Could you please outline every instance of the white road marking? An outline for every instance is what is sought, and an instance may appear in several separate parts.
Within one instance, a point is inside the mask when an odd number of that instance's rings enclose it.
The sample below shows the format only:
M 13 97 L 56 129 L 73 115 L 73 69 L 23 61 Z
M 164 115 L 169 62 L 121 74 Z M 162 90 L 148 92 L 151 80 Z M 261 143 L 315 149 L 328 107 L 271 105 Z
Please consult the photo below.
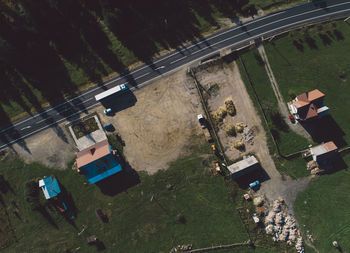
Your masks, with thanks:
M 174 61 L 170 62 L 170 64 L 172 64 L 182 60 L 186 58 L 187 58 L 187 56 L 183 56 L 185 57 L 182 57 Z
M 346 12 L 350 10 L 350 9 L 347 9 L 339 11 L 307 19 L 293 23 L 264 32 L 247 39 L 229 45 L 223 48 L 215 50 L 217 51 L 236 46 L 237 45 L 247 41 L 252 40 L 252 38 L 258 38 L 273 31 L 279 30 L 283 28 L 284 28 L 309 21 L 317 19 L 324 17 L 330 16 L 344 12 Z M 76 114 L 84 111 L 95 106 L 100 103 L 96 103 L 92 105 L 67 117 L 52 123 L 48 125 L 36 130 L 21 137 L 1 146 L 0 145 L 0 149 L 17 141 L 25 138 L 42 130 L 69 118 Z M 197 59 L 195 59 L 185 64 L 189 64 L 191 63 L 202 59 L 215 52 L 214 50 L 213 52 L 209 52 L 201 57 Z M 153 80 L 160 78 L 160 76 L 153 78 L 137 86 L 140 88 Z M 213 44 L 208 47 L 210 47 L 236 37 L 237 36 L 234 36 Z M 180 66 L 176 68 L 168 72 L 172 72 L 183 67 L 184 66 Z M 12 128 L 13 126 L 18 125 L 24 122 L 24 121 L 16 124 L 8 128 Z M 343 3 L 341 4 L 333 5 L 335 6 L 347 4 L 350 4 L 348 3 Z M 109 82 L 107 83 L 110 83 L 118 80 L 114 80 Z M 76 99 L 74 98 L 69 101 Z M 327 7 L 330 8 L 331 6 Z M 122 78 L 121 76 L 119 79 Z M 308 12 L 304 13 L 305 14 Z M 0 133 L 2 132 L 1 130 Z
M 134 79 L 135 80 L 139 79 L 151 73 L 149 72 L 147 73 L 142 75 Z
M 165 68 L 165 66 L 162 66 L 155 69 L 156 70 L 157 70 Z
M 27 126 L 21 129 L 22 130 L 23 130 L 31 128 L 31 126 Z
M 4 147 L 27 137 L 43 130 L 53 125 L 58 124 L 58 123 L 67 119 L 75 115 L 75 114 L 83 112 L 84 110 L 81 110 L 65 118 L 63 118 L 57 121 L 43 127 L 34 131 L 14 140 L 13 140 L 10 142 L 1 146 L 0 145 L 0 149 Z M 100 103 L 96 103 L 90 106 L 85 109 L 86 110 L 91 108 L 95 106 Z
M 68 100 L 62 103 L 50 108 L 45 111 L 27 119 L 17 123 L 0 131 L 0 133 L 12 128 L 25 122 L 41 115 L 42 114 L 52 110 L 78 98 L 90 93 L 100 88 L 99 86 L 98 86 L 78 96 Z M 206 42 L 208 42 L 213 39 L 238 29 L 241 29 L 242 26 L 238 26 L 218 34 L 214 36 L 207 39 L 205 39 L 195 44 L 190 46 L 183 49 L 158 60 L 153 63 L 154 64 L 167 59 L 173 56 L 198 45 L 199 44 Z M 113 80 L 107 82 L 102 85 L 106 86 L 123 78 L 129 75 L 132 75 L 150 66 L 147 65 L 126 75 L 121 76 Z M 285 10 L 285 11 L 274 13 L 276 14 L 269 15 L 253 21 L 243 24 L 243 26 L 247 26 L 257 22 L 261 21 L 288 11 L 289 10 Z M 308 11 L 301 14 L 290 16 L 287 18 L 293 18 L 293 17 L 317 11 L 321 11 L 324 9 L 315 9 L 317 10 Z M 349 4 L 348 2 L 344 3 L 343 3 L 332 5 L 327 6 L 328 9 L 337 6 Z M 277 22 L 279 22 L 279 20 L 275 21 L 266 24 L 273 24 Z

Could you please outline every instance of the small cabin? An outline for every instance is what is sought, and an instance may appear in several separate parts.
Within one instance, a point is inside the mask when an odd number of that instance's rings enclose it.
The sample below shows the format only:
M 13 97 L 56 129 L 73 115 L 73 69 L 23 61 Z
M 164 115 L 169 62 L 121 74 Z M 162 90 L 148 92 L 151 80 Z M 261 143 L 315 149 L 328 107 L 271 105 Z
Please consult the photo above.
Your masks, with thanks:
M 253 156 L 250 156 L 246 157 L 242 160 L 231 165 L 227 167 L 233 179 L 234 179 L 249 173 L 252 172 L 257 169 L 260 168 L 260 165 L 257 159 Z
M 40 180 L 39 181 L 39 186 L 42 190 L 46 199 L 50 199 L 57 196 L 57 195 L 61 193 L 61 190 L 58 183 L 57 179 L 53 177 L 49 176 L 50 177 L 46 177 Z
M 320 145 L 310 148 L 310 152 L 312 156 L 312 159 L 317 162 L 317 163 L 322 165 L 327 163 L 335 157 L 338 153 L 338 149 L 334 142 L 330 141 Z

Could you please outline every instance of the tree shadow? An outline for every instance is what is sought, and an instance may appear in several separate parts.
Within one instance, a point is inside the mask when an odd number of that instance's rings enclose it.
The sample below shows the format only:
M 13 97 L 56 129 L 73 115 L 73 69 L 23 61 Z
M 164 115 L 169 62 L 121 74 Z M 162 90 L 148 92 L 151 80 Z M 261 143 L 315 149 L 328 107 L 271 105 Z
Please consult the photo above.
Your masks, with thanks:
M 298 40 L 293 40 L 293 44 L 298 51 L 303 52 L 304 52 L 304 47 L 301 40 L 297 41 Z
M 72 219 L 77 217 L 77 209 L 75 203 L 71 194 L 63 185 L 59 183 L 61 189 L 61 193 L 58 200 L 65 203 L 67 206 L 67 210 L 64 215 L 67 219 L 68 220 L 72 221 L 74 223 L 70 223 L 76 228 L 77 228 Z
M 331 141 L 333 141 L 339 149 L 347 145 L 347 143 L 344 138 L 345 134 L 344 132 L 336 122 L 331 115 L 326 115 L 326 116 L 305 122 L 301 122 L 301 124 L 304 128 L 310 135 L 314 142 L 321 143 Z
M 305 39 L 305 41 L 309 47 L 309 48 L 314 50 L 318 49 L 318 47 L 315 40 L 313 38 L 308 35 L 306 35 L 304 41 Z
M 345 39 L 343 35 L 339 30 L 335 29 L 333 31 L 334 37 L 335 35 L 336 40 L 340 41 Z
M 4 176 L 0 174 L 0 191 L 2 194 L 6 194 L 10 191 L 11 193 L 15 194 L 14 190 L 13 189 L 9 183 L 4 177 Z
M 278 54 L 287 64 L 287 65 L 291 66 L 292 65 L 288 59 L 288 58 L 284 56 L 276 46 L 275 43 L 272 42 L 271 45 L 272 45 L 274 49 Z
M 96 183 L 96 184 L 100 189 L 103 194 L 110 196 L 114 196 L 122 192 L 126 191 L 130 188 L 140 183 L 140 179 L 139 176 L 136 171 L 132 169 L 129 163 L 125 162 L 123 163 L 122 164 L 123 169 L 122 171 L 107 178 Z
M 265 65 L 265 63 L 263 59 L 259 53 L 255 52 L 254 51 L 254 55 L 255 59 L 258 64 L 258 65 L 263 66 Z
M 325 34 L 319 33 L 319 36 L 322 41 L 322 42 L 324 46 L 328 46 L 332 44 L 332 40 Z
M 45 206 L 40 206 L 35 210 L 38 211 L 46 220 L 50 224 L 56 229 L 58 230 L 59 228 L 58 226 L 48 211 L 47 211 Z
M 283 131 L 284 132 L 288 132 L 289 128 L 285 120 L 279 111 L 276 111 L 269 113 L 269 116 L 271 120 L 273 125 L 279 130 Z

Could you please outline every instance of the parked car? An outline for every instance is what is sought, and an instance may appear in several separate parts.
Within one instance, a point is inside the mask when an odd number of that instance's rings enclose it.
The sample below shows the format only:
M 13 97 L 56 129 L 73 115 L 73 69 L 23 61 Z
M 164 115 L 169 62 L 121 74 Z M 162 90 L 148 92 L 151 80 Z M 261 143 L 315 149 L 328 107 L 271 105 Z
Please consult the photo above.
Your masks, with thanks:
M 113 125 L 112 124 L 108 124 L 104 126 L 104 129 L 109 132 L 113 132 L 115 129 Z
M 295 123 L 295 119 L 293 115 L 292 114 L 288 114 L 290 115 L 288 116 L 292 124 L 293 123 L 294 124 Z
M 253 189 L 254 188 L 258 187 L 260 184 L 261 183 L 257 180 L 249 184 L 249 187 Z
M 112 109 L 110 108 L 108 108 L 103 111 L 105 115 L 111 115 L 112 111 Z
M 198 114 L 197 117 L 198 120 L 200 124 L 203 129 L 207 127 L 207 123 L 206 120 L 202 114 Z

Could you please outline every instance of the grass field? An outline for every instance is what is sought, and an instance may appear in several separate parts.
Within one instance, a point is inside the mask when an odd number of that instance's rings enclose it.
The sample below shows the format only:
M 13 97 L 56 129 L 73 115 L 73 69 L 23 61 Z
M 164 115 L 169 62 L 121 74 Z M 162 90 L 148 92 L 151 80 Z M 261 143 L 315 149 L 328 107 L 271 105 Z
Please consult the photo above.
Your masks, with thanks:
M 215 177 L 206 169 L 213 159 L 207 144 L 205 145 L 188 147 L 188 156 L 179 159 L 171 164 L 168 170 L 159 172 L 151 176 L 139 172 L 140 183 L 116 195 L 108 195 L 102 186 L 90 185 L 84 177 L 71 170 L 60 171 L 46 168 L 38 164 L 30 164 L 26 165 L 16 158 L 8 158 L 0 162 L 1 171 L 11 190 L 2 194 L 4 206 L 8 212 L 11 226 L 14 230 L 12 239 L 18 241 L 3 251 L 8 252 L 96 252 L 96 247 L 87 245 L 86 238 L 90 235 L 97 235 L 106 248 L 105 252 L 169 252 L 174 245 L 192 243 L 195 248 L 246 241 L 248 236 L 241 222 L 236 209 L 236 199 L 241 199 L 241 190 L 234 184 L 225 184 L 223 178 L 219 176 Z M 39 212 L 31 210 L 26 201 L 23 187 L 26 182 L 30 180 L 38 181 L 38 179 L 53 174 L 72 197 L 71 207 L 75 205 L 76 213 L 76 218 L 70 223 L 55 211 L 47 209 L 48 214 L 44 217 Z M 262 244 L 267 237 L 259 238 L 260 246 L 267 248 L 257 248 L 255 251 L 249 248 L 240 248 L 238 252 L 271 252 L 269 245 L 276 247 L 270 239 L 270 244 Z M 99 208 L 108 215 L 109 223 L 102 223 L 95 215 L 94 211 Z M 87 229 L 78 237 L 78 232 L 82 230 L 83 224 Z M 113 187 L 119 188 L 115 181 Z M 2 226 L 7 223 L 1 220 Z M 250 217 L 249 222 L 254 224 Z
M 305 148 L 308 144 L 307 140 L 303 137 L 295 133 L 284 123 L 282 119 L 273 120 L 275 119 L 274 114 L 275 116 L 278 107 L 277 100 L 274 93 L 265 70 L 264 65 L 259 63 L 259 57 L 258 53 L 256 49 L 253 50 L 242 55 L 241 57 L 243 61 L 250 76 L 254 89 L 265 112 L 268 121 L 269 127 L 275 138 L 278 144 L 281 153 L 285 155 L 299 151 Z
M 280 87 L 282 94 L 287 101 L 291 100 L 291 96 L 300 94 L 317 88 L 326 95 L 324 104 L 330 108 L 329 113 L 331 117 L 329 120 L 331 126 L 327 128 L 324 123 L 322 126 L 326 128 L 323 132 L 325 140 L 327 140 L 327 131 L 333 134 L 328 139 L 334 139 L 338 146 L 346 146 L 350 141 L 350 121 L 350 115 L 347 108 L 350 108 L 350 102 L 349 98 L 350 90 L 350 25 L 343 21 L 339 21 L 308 28 L 293 32 L 282 38 L 266 44 L 265 48 L 272 68 Z
M 277 108 L 277 100 L 273 92 L 263 65 L 260 64 L 257 55 L 257 50 L 254 50 L 247 52 L 240 56 L 244 63 L 248 72 L 254 88 L 250 86 L 248 78 L 240 61 L 238 63 L 243 81 L 246 85 L 247 90 L 254 104 L 254 105 L 262 120 L 262 124 L 267 134 L 267 139 L 269 150 L 277 168 L 282 172 L 295 178 L 307 176 L 309 173 L 306 169 L 304 160 L 300 158 L 296 158 L 287 160 L 279 156 L 277 150 L 269 133 L 272 130 L 277 141 L 279 147 L 282 154 L 287 154 L 296 152 L 306 147 L 308 143 L 306 139 L 298 135 L 289 129 L 284 127 L 281 129 L 279 125 L 275 125 L 270 116 L 269 111 L 273 108 Z M 256 97 L 254 93 L 253 88 L 258 96 L 260 102 L 267 117 L 268 125 L 266 125 L 263 119 L 263 113 L 261 110 Z
M 299 222 L 304 232 L 309 231 L 313 238 L 315 247 L 321 252 L 339 252 L 332 246 L 332 242 L 336 240 L 342 248 L 343 252 L 350 252 L 350 243 L 349 239 L 350 235 L 350 194 L 349 196 L 350 186 L 349 182 L 350 178 L 350 174 L 349 169 L 339 171 L 336 173 L 328 175 L 324 175 L 314 180 L 305 191 L 299 194 L 295 203 L 295 211 Z M 349 167 L 350 165 L 350 155 L 348 155 L 343 158 Z

